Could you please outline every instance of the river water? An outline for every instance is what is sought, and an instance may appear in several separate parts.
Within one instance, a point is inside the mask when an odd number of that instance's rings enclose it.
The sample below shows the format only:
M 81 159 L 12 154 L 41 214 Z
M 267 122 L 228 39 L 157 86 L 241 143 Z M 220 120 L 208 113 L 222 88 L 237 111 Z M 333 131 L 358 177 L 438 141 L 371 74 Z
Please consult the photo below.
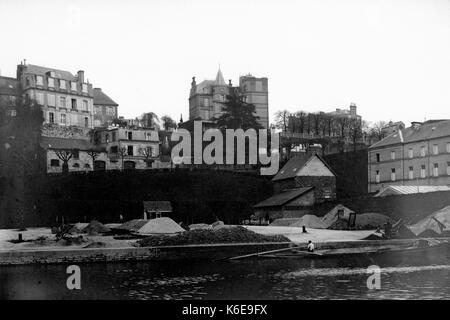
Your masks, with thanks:
M 446 249 L 432 254 L 401 254 L 370 257 L 353 257 L 309 260 L 305 259 L 253 259 L 237 261 L 198 262 L 126 262 L 79 264 L 81 272 L 81 290 L 68 290 L 66 284 L 67 276 L 66 269 L 68 265 L 33 265 L 0 267 L 0 299 L 7 299 L 230 299 L 405 299 L 450 299 L 450 252 Z M 367 289 L 367 268 L 372 265 L 378 265 L 381 269 L 381 289 Z

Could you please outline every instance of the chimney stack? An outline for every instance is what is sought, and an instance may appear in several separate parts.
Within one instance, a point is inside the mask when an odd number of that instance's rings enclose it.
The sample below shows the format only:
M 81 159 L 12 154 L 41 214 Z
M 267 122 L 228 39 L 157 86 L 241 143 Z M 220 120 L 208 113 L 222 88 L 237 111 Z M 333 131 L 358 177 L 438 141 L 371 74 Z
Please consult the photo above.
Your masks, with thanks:
M 418 130 L 420 127 L 422 123 L 421 122 L 417 122 L 415 121 L 416 122 L 411 122 L 411 126 L 413 130 Z
M 81 83 L 84 83 L 84 72 L 83 70 L 79 70 L 77 73 L 78 77 L 78 81 Z

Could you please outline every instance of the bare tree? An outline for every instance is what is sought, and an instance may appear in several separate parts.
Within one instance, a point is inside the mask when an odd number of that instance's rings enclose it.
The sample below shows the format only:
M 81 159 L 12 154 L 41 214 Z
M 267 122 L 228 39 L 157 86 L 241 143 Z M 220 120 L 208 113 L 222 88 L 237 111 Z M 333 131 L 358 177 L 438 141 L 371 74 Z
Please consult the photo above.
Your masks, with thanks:
M 375 122 L 369 129 L 369 133 L 370 137 L 379 140 L 383 139 L 386 135 L 384 130 L 382 129 L 386 126 L 386 122 L 384 121 L 377 121 L 379 122 Z
M 150 160 L 150 159 L 153 155 L 153 148 L 151 147 L 146 147 L 144 148 L 140 148 L 139 151 L 140 154 L 145 157 L 145 160 L 144 160 L 147 164 Z
M 166 115 L 165 115 L 161 117 L 161 121 L 163 122 L 163 127 L 165 131 L 169 131 L 171 129 L 175 129 L 177 128 L 177 124 L 176 124 L 175 120 L 173 120 L 170 116 Z
M 275 113 L 275 127 L 282 130 L 284 132 L 288 131 L 287 130 L 290 114 L 290 112 L 286 110 L 280 110 Z
M 56 150 L 55 153 L 60 160 L 63 161 L 62 169 L 62 173 L 67 173 L 69 172 L 68 161 L 73 157 L 73 153 L 72 150 Z
M 98 157 L 100 154 L 97 150 L 93 149 L 91 149 L 87 151 L 87 154 L 91 157 L 92 161 L 92 170 L 94 170 L 95 166 L 95 161 Z
M 121 158 L 121 167 L 123 171 L 124 165 L 124 161 L 125 155 L 126 157 L 128 153 L 127 148 L 122 146 L 118 150 L 119 155 Z

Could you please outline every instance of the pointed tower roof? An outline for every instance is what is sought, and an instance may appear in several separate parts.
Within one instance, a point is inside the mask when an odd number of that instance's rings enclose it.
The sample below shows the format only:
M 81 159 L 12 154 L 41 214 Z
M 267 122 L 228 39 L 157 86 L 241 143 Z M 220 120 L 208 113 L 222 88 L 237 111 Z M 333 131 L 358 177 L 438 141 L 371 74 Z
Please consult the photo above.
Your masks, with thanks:
M 225 86 L 226 84 L 224 80 L 224 78 L 221 71 L 220 66 L 216 76 L 215 83 L 217 85 L 221 85 Z

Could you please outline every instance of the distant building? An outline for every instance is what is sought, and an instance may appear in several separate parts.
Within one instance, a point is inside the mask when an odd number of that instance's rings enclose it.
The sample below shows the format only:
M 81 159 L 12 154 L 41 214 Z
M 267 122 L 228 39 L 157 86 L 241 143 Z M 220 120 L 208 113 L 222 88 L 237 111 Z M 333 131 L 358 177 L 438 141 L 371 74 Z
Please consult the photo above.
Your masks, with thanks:
M 402 121 L 394 122 L 391 121 L 381 129 L 382 134 L 385 136 L 389 135 L 398 131 L 401 130 L 405 129 L 405 125 Z
M 355 103 L 351 103 L 349 107 L 349 109 L 344 109 L 336 108 L 336 110 L 331 112 L 327 112 L 324 114 L 338 117 L 344 117 L 357 119 L 361 120 L 361 116 L 357 114 L 357 107 Z
M 149 129 L 113 127 L 111 128 L 97 130 L 95 134 L 95 144 L 107 150 L 109 162 L 112 169 L 121 169 L 123 159 L 123 169 L 150 169 L 159 167 L 160 144 L 158 131 Z
M 44 115 L 45 123 L 56 123 L 60 125 L 72 125 L 89 128 L 94 128 L 93 105 L 93 90 L 92 85 L 85 80 L 84 71 L 80 70 L 75 76 L 70 72 L 51 68 L 28 64 L 21 64 L 17 66 L 17 78 L 22 89 L 22 94 L 25 99 L 30 100 L 35 100 L 42 108 Z
M 233 87 L 230 80 L 227 85 L 220 69 L 217 74 L 215 80 L 205 80 L 197 84 L 195 77 L 192 78 L 189 100 L 189 120 L 199 120 L 210 121 L 223 115 L 223 104 L 226 100 L 227 96 L 234 92 L 243 96 L 245 102 L 255 105 L 255 115 L 259 117 L 258 121 L 263 128 L 269 128 L 268 111 L 268 78 L 257 78 L 251 75 L 241 76 L 239 79 L 239 87 Z
M 106 127 L 112 123 L 112 121 L 118 118 L 118 104 L 107 95 L 103 92 L 101 88 L 94 88 L 93 92 L 94 96 L 93 98 L 94 108 L 94 127 L 98 128 L 99 127 Z
M 304 155 L 291 158 L 279 171 L 272 180 L 274 187 L 274 194 L 279 193 L 285 190 L 298 188 L 315 187 L 315 202 L 317 203 L 334 200 L 336 199 L 336 177 L 333 171 L 323 159 L 316 154 L 304 154 Z
M 14 106 L 17 99 L 21 97 L 20 87 L 18 82 L 15 78 L 5 77 L 0 76 L 0 113 L 4 116 L 14 116 L 16 112 Z M 0 115 L 0 119 L 2 118 Z
M 382 188 L 390 185 L 401 186 L 442 186 L 450 184 L 450 120 L 432 120 L 423 123 L 417 122 L 413 122 L 411 126 L 391 134 L 380 141 L 370 146 L 368 153 L 368 192 L 374 192 L 378 191 Z

